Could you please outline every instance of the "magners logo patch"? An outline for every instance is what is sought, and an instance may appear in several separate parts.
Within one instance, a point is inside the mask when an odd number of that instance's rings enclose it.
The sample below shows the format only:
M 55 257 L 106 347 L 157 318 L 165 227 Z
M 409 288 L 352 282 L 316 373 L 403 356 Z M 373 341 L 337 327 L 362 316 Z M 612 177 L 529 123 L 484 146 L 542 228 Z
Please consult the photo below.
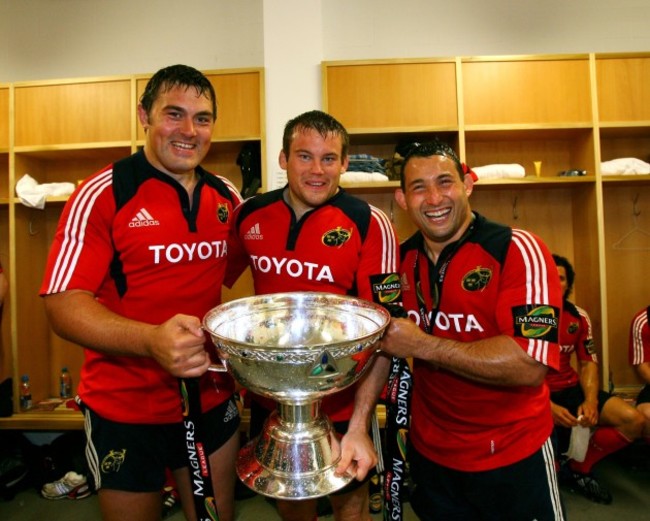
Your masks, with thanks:
M 346 230 L 340 226 L 323 234 L 322 239 L 322 243 L 327 246 L 334 247 L 339 247 L 349 240 L 352 235 L 352 230 Z
M 545 340 L 551 342 L 558 342 L 559 310 L 553 306 L 537 304 L 526 305 L 512 308 L 515 336 L 531 339 L 536 339 Z
M 370 279 L 373 296 L 373 300 L 377 303 L 382 304 L 401 302 L 401 281 L 398 273 L 390 273 L 371 276 Z

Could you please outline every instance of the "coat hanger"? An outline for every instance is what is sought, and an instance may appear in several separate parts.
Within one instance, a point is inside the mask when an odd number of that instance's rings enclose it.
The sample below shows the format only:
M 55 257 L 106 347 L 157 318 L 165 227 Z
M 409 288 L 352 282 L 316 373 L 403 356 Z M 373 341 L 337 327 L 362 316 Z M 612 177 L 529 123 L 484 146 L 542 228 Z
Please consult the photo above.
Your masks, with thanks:
M 627 232 L 617 241 L 611 247 L 616 250 L 641 251 L 650 251 L 650 232 L 647 231 L 638 226 L 638 219 L 641 213 L 637 206 L 639 194 L 636 194 L 633 200 L 633 208 L 632 212 L 633 220 L 633 227 Z

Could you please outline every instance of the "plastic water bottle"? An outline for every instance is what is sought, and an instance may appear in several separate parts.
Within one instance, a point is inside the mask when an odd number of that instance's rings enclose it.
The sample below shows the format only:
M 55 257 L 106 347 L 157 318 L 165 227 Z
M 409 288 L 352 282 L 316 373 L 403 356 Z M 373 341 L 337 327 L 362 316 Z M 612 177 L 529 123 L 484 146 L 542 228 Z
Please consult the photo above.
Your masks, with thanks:
M 64 399 L 68 399 L 72 397 L 72 381 L 71 376 L 67 368 L 68 367 L 63 367 L 60 376 L 60 398 Z
M 24 411 L 28 410 L 32 408 L 32 400 L 31 387 L 30 383 L 29 376 L 25 374 L 22 376 L 20 390 L 20 408 Z

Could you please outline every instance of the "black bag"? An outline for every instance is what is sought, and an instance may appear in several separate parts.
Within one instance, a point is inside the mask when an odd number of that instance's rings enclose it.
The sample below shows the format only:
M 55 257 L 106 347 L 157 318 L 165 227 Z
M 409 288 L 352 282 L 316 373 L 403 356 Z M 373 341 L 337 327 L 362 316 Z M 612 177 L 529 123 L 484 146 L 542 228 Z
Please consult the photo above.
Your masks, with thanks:
M 244 144 L 237 158 L 237 164 L 240 168 L 243 180 L 242 185 L 241 194 L 244 199 L 251 197 L 256 194 L 261 185 L 261 156 L 259 144 L 250 142 Z
M 388 166 L 389 178 L 392 180 L 401 180 L 403 163 L 406 156 L 411 152 L 413 148 L 419 146 L 419 142 L 412 140 L 401 140 L 396 146 L 393 156 L 389 161 Z
M 30 476 L 30 484 L 40 492 L 44 484 L 53 482 L 60 479 L 69 471 L 74 471 L 85 476 L 89 479 L 85 453 L 86 438 L 84 431 L 68 431 L 55 438 L 50 444 L 40 445 L 35 445 L 27 441 L 30 446 L 26 459 L 28 464 Z
M 11 500 L 20 491 L 25 489 L 29 483 L 29 469 L 25 457 L 26 448 L 28 443 L 22 434 L 12 431 L 0 431 L 0 497 L 5 500 Z
M 0 417 L 7 417 L 12 416 L 13 412 L 13 382 L 12 378 L 7 378 L 0 383 Z

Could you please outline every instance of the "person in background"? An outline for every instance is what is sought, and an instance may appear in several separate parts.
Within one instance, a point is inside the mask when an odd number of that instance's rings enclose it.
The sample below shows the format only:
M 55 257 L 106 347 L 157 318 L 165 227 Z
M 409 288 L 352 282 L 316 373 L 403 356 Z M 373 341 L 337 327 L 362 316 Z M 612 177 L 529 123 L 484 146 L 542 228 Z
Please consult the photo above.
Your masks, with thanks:
M 221 287 L 227 265 L 227 243 L 233 210 L 242 200 L 233 184 L 199 166 L 209 149 L 217 115 L 215 90 L 203 73 L 182 64 L 161 69 L 148 81 L 137 110 L 146 134 L 144 149 L 101 170 L 80 185 L 65 206 L 52 245 L 41 290 L 47 314 L 55 333 L 84 347 L 85 357 L 78 389 L 78 401 L 85 415 L 88 462 L 97 486 L 102 517 L 108 521 L 153 521 L 161 518 L 165 468 L 172 469 L 186 518 L 196 520 L 188 462 L 185 427 L 184 419 L 178 381 L 198 382 L 203 413 L 204 444 L 196 443 L 197 458 L 203 453 L 208 460 L 220 520 L 231 521 L 234 517 L 235 461 L 239 443 L 239 414 L 232 397 L 235 383 L 227 374 L 208 372 L 213 348 L 201 328 L 201 318 L 221 301 Z
M 642 435 L 646 443 L 650 445 L 650 327 L 648 319 L 650 316 L 650 307 L 639 310 L 631 321 L 629 339 L 629 357 L 630 363 L 635 369 L 638 375 L 644 383 L 644 387 L 640 391 L 636 400 L 636 408 L 643 415 L 644 421 L 644 425 Z
M 591 322 L 587 312 L 569 300 L 575 280 L 575 271 L 568 259 L 554 253 L 553 257 L 562 286 L 563 296 L 561 327 L 559 336 L 560 348 L 560 366 L 559 370 L 549 369 L 546 380 L 551 392 L 551 408 L 558 438 L 559 453 L 567 452 L 572 427 L 580 425 L 594 429 L 590 439 L 584 461 L 580 462 L 573 459 L 561 460 L 560 482 L 577 491 L 594 502 L 609 504 L 612 500 L 611 494 L 596 478 L 591 472 L 594 465 L 603 458 L 627 446 L 642 435 L 643 417 L 637 410 L 623 400 L 600 389 L 599 366 L 592 333 Z M 571 366 L 572 355 L 576 354 L 578 371 Z
M 422 520 L 533 519 L 540 521 L 564 519 L 557 483 L 551 438 L 553 424 L 549 404 L 549 391 L 543 380 L 549 368 L 559 368 L 558 330 L 562 298 L 560 285 L 550 252 L 541 240 L 530 232 L 498 224 L 471 210 L 469 199 L 473 189 L 473 177 L 448 144 L 438 140 L 412 145 L 404 160 L 400 187 L 394 197 L 419 230 L 401 245 L 402 302 L 409 318 L 394 318 L 379 345 L 382 351 L 394 356 L 413 359 L 413 387 L 411 415 L 409 459 L 412 484 L 409 501 L 417 516 Z
M 339 186 L 340 177 L 348 165 L 349 136 L 345 128 L 329 114 L 314 110 L 299 115 L 286 123 L 279 160 L 280 166 L 287 171 L 288 185 L 247 200 L 236 210 L 226 284 L 232 283 L 247 266 L 251 267 L 256 294 L 294 291 L 313 291 L 355 296 L 377 302 L 383 301 L 377 286 L 397 271 L 397 239 L 389 218 L 380 210 L 349 194 Z M 342 434 L 340 472 L 350 470 L 358 479 L 329 497 L 336 521 L 369 519 L 367 472 L 376 465 L 377 460 L 372 441 L 368 435 L 370 418 L 384 382 L 370 388 L 363 378 L 360 383 L 323 400 L 322 409 L 334 423 L 335 430 Z M 312 520 L 317 514 L 317 500 L 294 501 L 278 500 L 277 509 L 284 520 Z M 261 429 L 261 424 L 275 404 L 258 397 L 252 399 L 251 436 Z M 380 358 L 375 367 L 389 362 Z

